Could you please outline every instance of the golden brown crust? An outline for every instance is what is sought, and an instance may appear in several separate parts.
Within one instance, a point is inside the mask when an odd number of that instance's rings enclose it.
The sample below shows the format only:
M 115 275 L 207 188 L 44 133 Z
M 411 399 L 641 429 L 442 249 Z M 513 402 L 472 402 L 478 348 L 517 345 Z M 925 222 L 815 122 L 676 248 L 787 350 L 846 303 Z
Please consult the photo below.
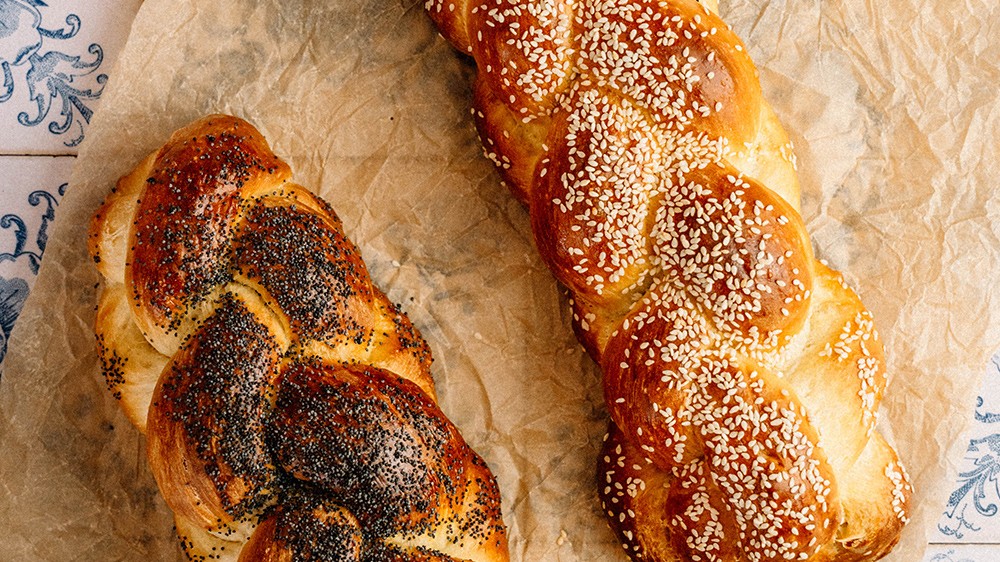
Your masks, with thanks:
M 105 281 L 95 325 L 102 364 L 109 387 L 135 425 L 148 434 L 148 461 L 166 502 L 174 512 L 184 551 L 194 560 L 217 557 L 232 560 L 342 559 L 347 560 L 507 560 L 507 543 L 495 478 L 436 405 L 428 346 L 406 317 L 372 282 L 358 252 L 330 206 L 290 180 L 290 168 L 270 151 L 261 134 L 243 120 L 216 114 L 188 125 L 120 182 L 91 221 L 89 249 Z
M 263 185 L 280 185 L 290 177 L 289 167 L 272 154 L 260 134 L 246 123 L 233 122 L 212 132 L 190 129 L 177 132 L 157 155 L 155 164 L 149 174 L 135 216 L 125 282 L 143 304 L 137 317 L 147 333 L 176 333 L 184 313 L 201 300 L 215 287 L 231 279 L 230 251 L 232 232 L 244 201 Z
M 633 559 L 690 560 L 876 559 L 892 548 L 905 518 L 908 483 L 897 461 L 864 462 L 873 442 L 884 443 L 875 430 L 876 413 L 886 382 L 883 352 L 869 314 L 839 276 L 815 260 L 799 211 L 799 189 L 790 142 L 762 95 L 755 67 L 738 38 L 718 16 L 716 3 L 690 0 L 428 0 L 427 10 L 446 38 L 478 63 L 473 109 L 484 147 L 517 197 L 528 206 L 539 254 L 570 292 L 576 335 L 602 368 L 612 431 L 598 478 L 611 522 Z
M 741 562 L 753 560 L 739 548 L 739 538 L 731 534 L 738 525 L 722 500 L 723 496 L 707 475 L 703 460 L 699 459 L 669 471 L 657 470 L 640 449 L 625 439 L 617 427 L 611 423 L 598 464 L 599 495 L 610 524 L 625 550 L 633 559 L 684 562 L 701 555 L 702 559 Z M 880 435 L 875 434 L 857 462 L 842 479 L 840 495 L 845 517 L 839 528 L 828 530 L 832 536 L 810 560 L 821 562 L 859 562 L 884 557 L 895 545 L 905 521 L 905 508 L 912 492 L 896 455 Z

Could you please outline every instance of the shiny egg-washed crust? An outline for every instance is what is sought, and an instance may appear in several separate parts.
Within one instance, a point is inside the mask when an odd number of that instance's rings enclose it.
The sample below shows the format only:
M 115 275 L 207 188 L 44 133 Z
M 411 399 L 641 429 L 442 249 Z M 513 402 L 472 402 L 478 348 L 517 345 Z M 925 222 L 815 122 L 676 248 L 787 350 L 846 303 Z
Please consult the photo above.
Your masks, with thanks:
M 326 203 L 290 180 L 290 168 L 273 154 L 258 130 L 239 118 L 213 114 L 177 131 L 167 143 L 121 180 L 92 218 L 88 249 L 105 281 L 94 325 L 106 383 L 131 421 L 147 436 L 148 461 L 166 503 L 173 510 L 182 548 L 191 560 L 274 561 L 308 560 L 407 561 L 504 561 L 509 558 L 498 489 L 492 473 L 436 405 L 428 346 L 403 313 L 373 284 L 357 248 L 345 237 L 340 220 Z
M 815 259 L 799 210 L 799 189 L 792 146 L 761 91 L 756 69 L 740 41 L 718 16 L 716 2 L 636 0 L 429 0 L 425 7 L 444 37 L 477 62 L 473 113 L 485 151 L 515 195 L 529 208 L 536 245 L 553 273 L 570 290 L 576 334 L 604 372 L 605 396 L 612 420 L 597 476 L 604 509 L 627 554 L 635 560 L 679 561 L 874 560 L 891 550 L 905 524 L 911 487 L 895 453 L 875 430 L 878 407 L 887 381 L 882 347 L 869 313 L 839 275 Z

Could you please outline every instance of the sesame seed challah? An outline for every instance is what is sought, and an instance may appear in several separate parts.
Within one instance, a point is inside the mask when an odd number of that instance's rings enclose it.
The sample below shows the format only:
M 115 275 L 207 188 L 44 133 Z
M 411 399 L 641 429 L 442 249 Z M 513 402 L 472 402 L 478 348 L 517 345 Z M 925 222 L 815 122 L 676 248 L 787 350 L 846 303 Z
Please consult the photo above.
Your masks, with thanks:
M 882 348 L 870 314 L 838 274 L 815 259 L 799 210 L 799 189 L 792 146 L 761 91 L 756 68 L 739 40 L 719 17 L 716 2 L 687 0 L 429 0 L 425 7 L 445 38 L 477 62 L 473 112 L 485 150 L 515 195 L 529 208 L 537 249 L 556 277 L 569 289 L 576 333 L 602 371 L 611 423 L 597 471 L 599 497 L 627 554 L 635 560 L 676 561 L 875 560 L 892 549 L 905 522 L 911 488 L 895 453 L 875 428 L 878 408 L 887 379 Z

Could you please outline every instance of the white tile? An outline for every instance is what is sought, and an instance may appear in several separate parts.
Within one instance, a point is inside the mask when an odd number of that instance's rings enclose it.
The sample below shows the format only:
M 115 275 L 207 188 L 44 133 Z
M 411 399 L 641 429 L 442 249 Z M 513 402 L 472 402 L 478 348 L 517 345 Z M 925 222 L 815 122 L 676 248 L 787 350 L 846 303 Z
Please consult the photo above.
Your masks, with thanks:
M 924 562 L 997 562 L 1000 558 L 1000 545 L 994 544 L 970 545 L 938 545 L 932 544 L 928 548 L 924 558 Z
M 1000 354 L 992 358 L 987 368 L 977 401 L 972 426 L 963 438 L 969 445 L 959 465 L 959 473 L 951 489 L 944 512 L 938 523 L 936 542 L 957 542 L 1000 543 L 1000 484 L 997 479 L 1000 475 L 1000 383 Z
M 103 90 L 113 63 L 123 45 L 141 0 L 96 0 L 85 2 L 66 0 L 47 0 L 43 3 L 32 0 L 0 0 L 0 154 L 74 154 Z
M 6 351 L 6 342 L 37 273 L 50 229 L 71 172 L 75 157 L 8 157 L 0 157 L 0 363 Z

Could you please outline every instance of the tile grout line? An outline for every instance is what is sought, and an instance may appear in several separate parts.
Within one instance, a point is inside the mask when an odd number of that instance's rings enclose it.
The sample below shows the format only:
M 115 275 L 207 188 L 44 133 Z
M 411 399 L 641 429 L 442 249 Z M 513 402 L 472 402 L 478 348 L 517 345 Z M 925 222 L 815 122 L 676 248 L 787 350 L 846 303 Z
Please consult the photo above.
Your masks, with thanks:
M 970 547 L 981 546 L 1000 546 L 1000 543 L 996 542 L 930 542 L 926 545 L 931 546 L 966 546 Z
M 0 153 L 0 157 L 32 157 L 55 158 L 65 158 L 69 157 L 77 159 L 78 155 L 74 153 L 44 154 L 20 153 Z

